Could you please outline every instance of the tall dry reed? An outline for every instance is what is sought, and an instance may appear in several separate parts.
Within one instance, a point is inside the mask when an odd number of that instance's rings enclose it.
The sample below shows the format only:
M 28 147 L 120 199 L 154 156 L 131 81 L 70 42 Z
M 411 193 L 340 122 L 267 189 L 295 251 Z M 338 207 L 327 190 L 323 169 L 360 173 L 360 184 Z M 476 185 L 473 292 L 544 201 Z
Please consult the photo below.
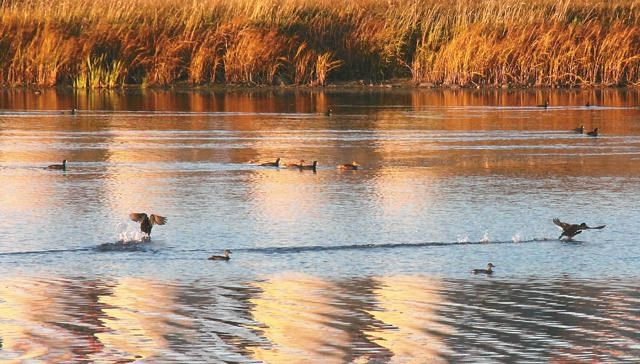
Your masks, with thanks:
M 599 0 L 452 0 L 202 0 L 194 1 L 172 0 L 0 0 L 0 84 L 5 86 L 36 85 L 40 86 L 69 85 L 85 88 L 115 88 L 126 84 L 167 85 L 182 82 L 193 84 L 265 84 L 322 85 L 331 81 L 365 80 L 375 82 L 397 77 L 411 78 L 415 83 L 449 84 L 467 86 L 539 86 L 640 85 L 640 0 L 603 1 Z

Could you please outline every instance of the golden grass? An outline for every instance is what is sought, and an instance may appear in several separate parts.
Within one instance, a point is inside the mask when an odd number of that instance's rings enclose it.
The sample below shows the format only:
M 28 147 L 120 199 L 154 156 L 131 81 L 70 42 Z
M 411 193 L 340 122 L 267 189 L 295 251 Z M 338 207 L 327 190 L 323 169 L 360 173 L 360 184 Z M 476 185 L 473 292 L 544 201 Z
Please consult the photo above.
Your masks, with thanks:
M 6 86 L 38 86 L 71 85 L 84 88 L 115 88 L 125 84 L 166 85 L 182 82 L 193 84 L 263 84 L 324 85 L 330 81 L 364 80 L 376 82 L 395 77 L 410 77 L 415 83 L 452 84 L 466 86 L 551 86 L 640 85 L 640 0 L 484 0 L 350 0 L 119 0 L 103 1 L 81 0 L 0 0 L 0 84 Z

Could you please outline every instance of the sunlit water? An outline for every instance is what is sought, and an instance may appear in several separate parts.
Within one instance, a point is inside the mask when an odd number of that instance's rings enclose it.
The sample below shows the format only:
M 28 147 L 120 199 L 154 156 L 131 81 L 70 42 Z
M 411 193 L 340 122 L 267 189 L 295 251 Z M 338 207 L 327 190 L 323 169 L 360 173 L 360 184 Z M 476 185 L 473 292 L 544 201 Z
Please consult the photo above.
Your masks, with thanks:
M 176 362 L 363 363 L 640 361 L 640 249 L 637 232 L 640 210 L 640 100 L 637 91 L 379 91 L 228 92 L 224 93 L 139 92 L 90 94 L 0 92 L 0 361 L 91 362 Z M 606 229 L 583 232 L 571 243 L 557 241 L 560 232 L 551 221 L 555 216 L 572 223 L 607 224 Z M 130 212 L 156 213 L 169 218 L 166 226 L 154 226 L 150 242 L 143 242 L 137 224 L 127 220 Z M 317 172 L 256 166 L 280 156 L 284 163 L 319 160 Z M 489 261 L 497 265 L 494 276 L 472 275 L 471 268 L 484 268 Z M 570 132 L 582 123 L 588 129 L 601 128 L 597 138 Z M 206 260 L 224 249 L 233 250 L 230 262 Z M 339 171 L 336 164 L 360 162 L 360 171 Z M 68 159 L 68 171 L 46 170 L 46 166 Z M 66 112 L 75 104 L 80 110 L 76 116 Z M 535 107 L 549 98 L 550 108 Z

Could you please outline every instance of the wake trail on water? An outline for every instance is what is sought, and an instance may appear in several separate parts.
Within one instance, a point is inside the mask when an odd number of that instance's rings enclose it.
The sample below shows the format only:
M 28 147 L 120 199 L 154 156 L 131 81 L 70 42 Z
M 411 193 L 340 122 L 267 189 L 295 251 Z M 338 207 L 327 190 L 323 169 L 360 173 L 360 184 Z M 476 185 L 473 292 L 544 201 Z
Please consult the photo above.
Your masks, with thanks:
M 479 241 L 468 241 L 464 238 L 454 242 L 429 242 L 407 243 L 384 243 L 352 244 L 329 246 L 317 245 L 303 246 L 266 247 L 248 248 L 229 248 L 236 252 L 240 252 L 264 254 L 289 254 L 309 252 L 352 250 L 368 250 L 383 249 L 433 247 L 463 246 L 472 245 L 517 244 L 547 242 L 557 242 L 559 239 L 547 238 L 535 238 L 522 241 L 517 234 L 511 240 L 497 241 L 488 241 L 486 235 Z M 158 250 L 149 239 L 147 235 L 138 231 L 134 233 L 127 232 L 123 235 L 119 235 L 119 240 L 92 246 L 67 249 L 56 249 L 9 252 L 0 252 L 0 256 L 50 254 L 58 254 L 78 252 L 112 252 L 116 251 L 131 252 L 157 252 Z M 205 251 L 201 249 L 187 249 L 178 251 L 189 252 Z
M 323 251 L 358 250 L 377 249 L 409 248 L 424 247 L 458 246 L 471 245 L 513 244 L 541 242 L 548 242 L 559 241 L 556 239 L 546 238 L 538 239 L 520 240 L 515 238 L 511 240 L 501 241 L 487 241 L 483 239 L 479 241 L 471 241 L 459 240 L 455 242 L 432 242 L 410 243 L 382 243 L 360 244 L 355 244 L 332 246 L 321 246 L 317 245 L 311 246 L 275 247 L 253 248 L 245 248 L 231 249 L 236 252 L 245 252 L 269 254 L 284 254 Z

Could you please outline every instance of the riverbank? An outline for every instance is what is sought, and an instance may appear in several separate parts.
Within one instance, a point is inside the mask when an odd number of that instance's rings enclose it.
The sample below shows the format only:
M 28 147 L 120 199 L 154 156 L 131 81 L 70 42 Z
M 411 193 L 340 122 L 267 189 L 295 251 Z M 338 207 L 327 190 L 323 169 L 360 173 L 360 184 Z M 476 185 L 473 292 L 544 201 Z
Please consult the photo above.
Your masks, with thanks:
M 187 3 L 174 0 L 157 1 L 145 0 L 104 2 L 56 0 L 33 0 L 25 2 L 3 2 L 0 6 L 0 86 L 66 86 L 78 88 L 118 88 L 133 84 L 141 87 L 178 85 L 309 86 L 353 84 L 394 86 L 393 79 L 405 78 L 409 86 L 482 87 L 531 87 L 628 86 L 640 85 L 640 11 L 633 0 L 618 1 L 614 4 L 599 1 L 537 0 L 524 3 L 516 0 L 477 3 L 464 1 L 448 2 L 439 0 L 339 1 L 284 0 L 269 2 L 207 0 Z

